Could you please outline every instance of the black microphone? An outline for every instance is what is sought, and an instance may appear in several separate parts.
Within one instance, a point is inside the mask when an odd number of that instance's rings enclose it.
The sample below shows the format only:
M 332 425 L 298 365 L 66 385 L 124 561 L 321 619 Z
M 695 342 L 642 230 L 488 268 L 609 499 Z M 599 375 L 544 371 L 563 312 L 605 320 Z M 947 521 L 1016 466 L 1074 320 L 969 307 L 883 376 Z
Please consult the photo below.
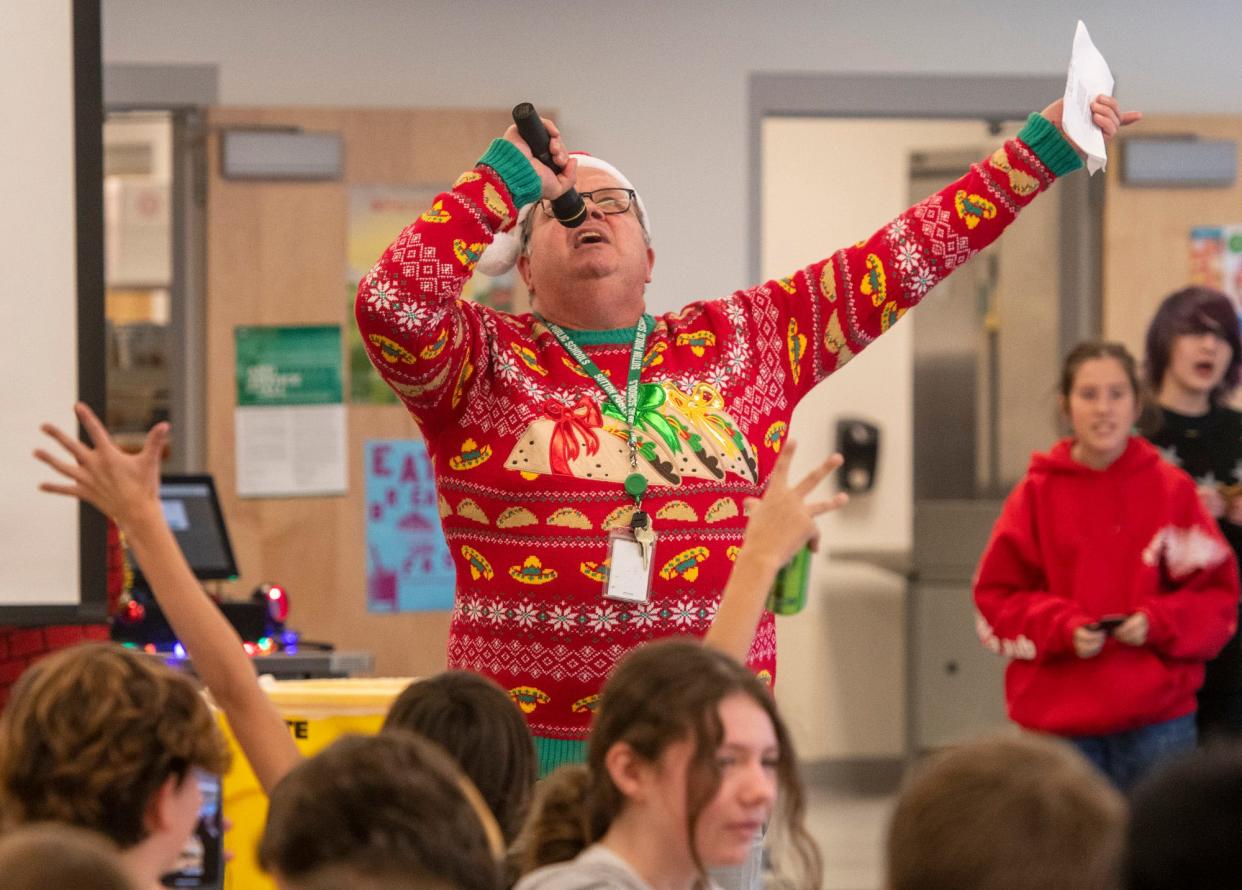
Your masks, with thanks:
M 554 162 L 550 154 L 550 138 L 544 125 L 533 105 L 527 101 L 513 107 L 512 116 L 520 134 L 527 144 L 534 158 L 556 173 L 560 173 L 562 168 Z M 565 227 L 576 228 L 586 220 L 586 208 L 583 200 L 576 190 L 572 188 L 550 202 L 555 217 Z

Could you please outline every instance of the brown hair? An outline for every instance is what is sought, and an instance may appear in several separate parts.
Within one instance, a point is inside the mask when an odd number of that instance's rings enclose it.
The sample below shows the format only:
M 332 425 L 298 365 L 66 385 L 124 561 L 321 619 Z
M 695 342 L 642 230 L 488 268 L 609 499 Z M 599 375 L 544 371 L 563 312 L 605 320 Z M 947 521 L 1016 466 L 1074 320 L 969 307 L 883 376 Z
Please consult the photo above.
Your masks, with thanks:
M 500 867 L 479 814 L 463 790 L 464 781 L 449 758 L 438 746 L 407 731 L 391 729 L 376 736 L 344 736 L 313 757 L 300 763 L 277 784 L 271 796 L 266 826 L 259 847 L 259 864 L 290 882 L 322 885 L 324 872 L 349 873 L 378 880 L 395 873 L 420 874 L 463 890 L 496 890 L 500 885 Z
M 116 848 L 103 837 L 93 832 L 71 826 L 48 823 L 20 828 L 0 840 L 0 870 L 6 890 L 130 890 L 135 890 L 135 886 L 123 869 Z
M 1237 829 L 1242 816 L 1242 749 L 1236 741 L 1220 740 L 1168 761 L 1146 776 L 1133 790 L 1130 797 L 1131 813 L 1127 834 L 1124 884 L 1127 890 L 1175 890 L 1237 887 L 1242 870 L 1242 847 L 1237 842 Z
M 735 694 L 743 694 L 760 706 L 770 719 L 778 742 L 777 776 L 780 791 L 774 821 L 784 828 L 795 863 L 795 873 L 806 886 L 819 887 L 822 866 L 818 849 L 804 828 L 805 803 L 792 741 L 767 687 L 744 667 L 726 655 L 695 642 L 677 640 L 648 643 L 625 656 L 606 683 L 589 738 L 587 767 L 560 769 L 544 782 L 525 838 L 524 871 L 569 858 L 604 835 L 625 804 L 624 796 L 612 781 L 604 759 L 614 744 L 625 742 L 640 758 L 654 763 L 671 743 L 690 738 L 695 744 L 687 769 L 686 816 L 692 856 L 704 880 L 705 870 L 693 841 L 699 816 L 714 797 L 721 781 L 716 757 L 724 736 L 719 714 L 719 703 Z
M 511 843 L 518 833 L 526 816 L 538 771 L 534 743 L 526 723 L 518 708 L 501 687 L 485 677 L 465 671 L 447 671 L 429 678 L 411 683 L 392 704 L 383 725 L 383 730 L 398 729 L 411 730 L 440 745 L 474 784 L 499 824 L 506 842 Z
M 1221 383 L 1210 394 L 1211 403 L 1217 404 L 1237 386 L 1242 375 L 1242 336 L 1236 307 L 1227 295 L 1216 289 L 1200 286 L 1191 286 L 1172 293 L 1164 299 L 1150 323 L 1146 334 L 1144 371 L 1148 384 L 1155 393 L 1160 390 L 1170 359 L 1174 340 L 1179 336 L 1212 333 L 1222 338 L 1231 348 L 1232 356 Z
M 1112 890 L 1117 887 L 1126 805 L 1118 792 L 1065 741 L 1031 734 L 983 739 L 934 755 L 908 778 L 890 824 L 887 847 L 888 883 L 890 890 Z
M 98 830 L 125 850 L 146 838 L 145 814 L 148 802 L 169 776 L 181 783 L 193 767 L 219 774 L 227 768 L 230 754 L 208 707 L 191 680 L 149 657 L 108 643 L 87 643 L 62 650 L 38 661 L 22 675 L 0 719 L 0 808 L 7 826 L 47 820 Z
M 1142 392 L 1135 360 L 1123 344 L 1110 341 L 1085 341 L 1074 347 L 1066 358 L 1063 364 L 1058 391 L 1063 398 L 1069 398 L 1077 372 L 1083 364 L 1090 360 L 1105 358 L 1111 358 L 1120 363 L 1128 378 L 1136 399 L 1140 398 Z

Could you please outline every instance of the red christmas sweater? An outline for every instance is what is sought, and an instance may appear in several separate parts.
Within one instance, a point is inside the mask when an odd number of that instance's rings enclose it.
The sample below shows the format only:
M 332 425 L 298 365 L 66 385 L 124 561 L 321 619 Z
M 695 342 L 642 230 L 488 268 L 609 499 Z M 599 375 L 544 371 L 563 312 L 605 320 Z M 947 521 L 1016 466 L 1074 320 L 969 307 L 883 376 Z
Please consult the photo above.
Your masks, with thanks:
M 1027 476 L 1008 497 L 977 572 L 975 592 L 980 639 L 993 651 L 1012 659 L 1006 671 L 1006 697 L 1010 717 L 1024 727 L 1064 735 L 1098 735 L 1128 730 L 1193 713 L 1206 662 L 1218 652 L 1237 629 L 1238 571 L 1233 553 L 1198 498 L 1192 478 L 1161 460 L 1154 446 L 1134 436 L 1121 458 L 1100 472 L 1070 458 L 1071 440 L 1060 441 L 1048 454 L 1034 454 Z M 1128 614 L 1146 612 L 1150 625 L 1146 646 L 1132 647 L 1109 638 L 1099 656 L 1083 660 L 1074 655 L 1074 629 L 1108 615 Z
M 457 568 L 457 589 L 448 642 L 448 665 L 484 673 L 512 692 L 540 741 L 584 739 L 604 680 L 620 657 L 646 640 L 707 632 L 743 536 L 742 500 L 761 493 L 798 399 L 887 330 L 935 284 L 996 238 L 1034 196 L 1079 163 L 1072 149 L 1046 120 L 1034 115 L 1024 131 L 947 188 L 921 202 L 869 237 L 788 276 L 656 318 L 646 348 L 638 413 L 641 470 L 651 483 L 643 505 L 658 532 L 650 601 L 642 606 L 604 599 L 608 530 L 628 523 L 634 505 L 621 486 L 629 472 L 624 420 L 546 328 L 530 314 L 511 315 L 458 298 L 480 254 L 496 232 L 512 227 L 518 207 L 538 199 L 538 181 L 528 163 L 506 143 L 494 147 L 397 238 L 359 285 L 355 315 L 372 361 L 418 422 L 434 462 L 445 536 Z M 633 330 L 577 333 L 576 339 L 623 393 Z M 773 616 L 764 614 L 748 657 L 749 666 L 770 684 L 777 668 Z

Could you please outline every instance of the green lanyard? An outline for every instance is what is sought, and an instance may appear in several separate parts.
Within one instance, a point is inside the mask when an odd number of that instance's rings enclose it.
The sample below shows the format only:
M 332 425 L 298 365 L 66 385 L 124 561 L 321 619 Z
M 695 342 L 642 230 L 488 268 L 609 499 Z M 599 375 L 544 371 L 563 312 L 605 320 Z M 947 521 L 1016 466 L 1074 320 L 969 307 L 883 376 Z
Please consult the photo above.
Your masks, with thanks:
M 648 331 L 646 315 L 642 316 L 635 327 L 635 335 L 628 372 L 625 398 L 623 397 L 612 382 L 560 326 L 536 315 L 537 319 L 549 329 L 564 349 L 573 357 L 580 367 L 600 388 L 626 419 L 630 466 L 634 471 L 624 481 L 625 490 L 639 502 L 647 488 L 647 480 L 637 469 L 637 438 L 636 423 L 639 386 Z

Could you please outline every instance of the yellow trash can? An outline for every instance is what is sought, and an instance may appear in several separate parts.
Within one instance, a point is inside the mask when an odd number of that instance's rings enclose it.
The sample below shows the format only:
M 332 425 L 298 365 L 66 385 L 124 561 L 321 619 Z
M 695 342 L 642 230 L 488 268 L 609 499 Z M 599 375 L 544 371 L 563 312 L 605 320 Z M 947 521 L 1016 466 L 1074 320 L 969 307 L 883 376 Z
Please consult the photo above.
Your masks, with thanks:
M 265 684 L 265 689 L 283 717 L 303 756 L 311 756 L 342 735 L 359 733 L 372 734 L 378 731 L 391 703 L 412 680 L 399 678 L 335 679 L 272 681 Z M 225 838 L 225 848 L 234 855 L 225 870 L 224 890 L 275 890 L 275 884 L 258 869 L 256 852 L 267 812 L 267 799 L 221 713 L 220 720 L 233 754 L 233 764 L 223 780 L 223 815 L 233 823 Z

